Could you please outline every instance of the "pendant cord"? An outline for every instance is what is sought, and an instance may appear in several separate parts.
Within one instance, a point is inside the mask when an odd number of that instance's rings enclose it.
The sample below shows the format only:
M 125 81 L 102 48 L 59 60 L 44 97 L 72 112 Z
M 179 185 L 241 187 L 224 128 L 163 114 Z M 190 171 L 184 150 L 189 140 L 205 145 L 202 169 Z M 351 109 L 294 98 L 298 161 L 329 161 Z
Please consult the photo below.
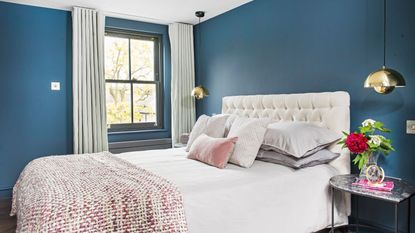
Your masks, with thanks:
M 386 0 L 383 0 L 383 67 L 386 67 L 386 15 L 387 17 L 386 12 Z
M 198 33 L 199 41 L 198 58 L 199 56 L 198 67 L 198 73 L 199 79 L 200 81 L 201 73 L 202 73 L 201 70 L 201 59 L 202 61 L 201 53 L 202 55 L 201 48 L 202 44 L 201 31 L 201 17 L 197 17 L 199 18 L 199 25 L 198 23 L 199 28 Z

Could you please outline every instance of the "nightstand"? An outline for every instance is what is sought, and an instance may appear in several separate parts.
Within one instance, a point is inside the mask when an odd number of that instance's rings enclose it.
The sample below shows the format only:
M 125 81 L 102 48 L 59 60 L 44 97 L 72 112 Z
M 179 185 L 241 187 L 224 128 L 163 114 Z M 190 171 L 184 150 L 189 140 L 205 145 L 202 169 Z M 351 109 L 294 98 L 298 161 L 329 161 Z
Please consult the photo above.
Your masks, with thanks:
M 376 199 L 387 202 L 395 204 L 395 228 L 394 232 L 399 232 L 398 228 L 399 224 L 398 219 L 398 208 L 399 204 L 405 201 L 408 201 L 408 211 L 407 215 L 408 219 L 408 232 L 410 232 L 410 226 L 411 208 L 410 210 L 411 202 L 411 197 L 413 197 L 415 193 L 415 186 L 412 185 L 400 179 L 388 177 L 386 177 L 384 181 L 394 181 L 394 189 L 390 192 L 379 191 L 367 189 L 359 186 L 352 185 L 352 183 L 356 182 L 359 176 L 355 175 L 339 175 L 331 178 L 330 183 L 332 199 L 332 224 L 331 228 L 330 233 L 335 232 L 336 228 L 337 229 L 348 227 L 356 227 L 358 233 L 359 231 L 359 227 L 379 230 L 372 226 L 370 226 L 359 224 L 358 207 L 356 210 L 356 224 L 351 224 L 344 226 L 334 227 L 334 208 L 335 202 L 334 197 L 334 193 L 337 189 L 337 191 L 349 193 L 356 196 L 357 204 L 360 196 Z
M 174 148 L 180 148 L 187 147 L 187 143 L 189 139 L 189 135 L 188 133 L 185 133 L 181 134 L 179 141 L 179 142 L 173 145 Z

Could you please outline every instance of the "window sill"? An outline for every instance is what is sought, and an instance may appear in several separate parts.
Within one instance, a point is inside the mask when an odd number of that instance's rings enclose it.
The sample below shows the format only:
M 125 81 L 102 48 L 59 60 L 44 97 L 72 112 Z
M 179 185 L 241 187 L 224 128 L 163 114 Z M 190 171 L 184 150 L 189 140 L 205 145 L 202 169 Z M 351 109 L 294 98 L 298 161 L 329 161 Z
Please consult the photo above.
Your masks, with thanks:
M 149 133 L 164 132 L 168 132 L 168 130 L 166 129 L 149 129 L 145 130 L 138 130 L 122 131 L 118 131 L 108 132 L 108 135 L 115 135 L 128 134 L 132 134 Z

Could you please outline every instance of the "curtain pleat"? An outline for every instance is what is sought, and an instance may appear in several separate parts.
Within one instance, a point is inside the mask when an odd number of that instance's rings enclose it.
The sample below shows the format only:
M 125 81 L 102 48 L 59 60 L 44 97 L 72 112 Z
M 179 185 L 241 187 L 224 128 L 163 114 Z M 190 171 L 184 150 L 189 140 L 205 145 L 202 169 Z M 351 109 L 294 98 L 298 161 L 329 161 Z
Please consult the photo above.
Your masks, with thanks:
M 73 110 L 74 142 L 74 154 L 99 152 L 108 150 L 108 143 L 106 121 L 105 96 L 104 57 L 104 47 L 103 43 L 104 31 L 104 18 L 101 14 L 94 10 L 75 7 L 72 14 L 73 26 Z
M 179 140 L 181 134 L 190 132 L 195 122 L 196 115 L 195 102 L 194 98 L 191 96 L 191 92 L 195 85 L 194 55 L 193 26 L 179 23 L 175 23 L 170 25 L 169 26 L 169 34 L 171 46 L 172 75 L 171 80 L 171 92 L 172 114 L 172 142 L 176 144 Z

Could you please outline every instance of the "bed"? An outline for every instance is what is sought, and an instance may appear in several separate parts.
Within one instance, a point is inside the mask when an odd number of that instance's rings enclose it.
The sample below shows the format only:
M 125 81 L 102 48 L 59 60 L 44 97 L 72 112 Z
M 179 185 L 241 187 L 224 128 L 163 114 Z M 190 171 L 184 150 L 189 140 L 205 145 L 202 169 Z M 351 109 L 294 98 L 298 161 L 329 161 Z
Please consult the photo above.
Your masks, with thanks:
M 243 168 L 230 164 L 224 169 L 218 169 L 196 161 L 187 159 L 184 148 L 123 153 L 115 156 L 120 159 L 166 179 L 178 189 L 181 195 L 187 226 L 186 231 L 199 233 L 216 232 L 238 233 L 255 232 L 307 233 L 321 230 L 331 225 L 331 196 L 328 186 L 330 177 L 339 174 L 346 174 L 350 172 L 350 165 L 349 154 L 336 145 L 329 149 L 342 155 L 338 158 L 327 164 L 297 170 L 276 164 L 258 161 L 249 169 Z M 349 130 L 349 95 L 345 92 L 316 93 L 272 95 L 232 96 L 223 98 L 222 113 L 254 118 L 270 118 L 283 121 L 303 121 L 326 127 L 337 132 Z M 336 225 L 346 224 L 350 210 L 350 199 L 346 196 L 338 196 L 336 200 L 335 219 Z M 21 194 L 15 201 L 15 211 L 20 221 L 18 212 L 26 207 L 18 201 L 24 199 Z

